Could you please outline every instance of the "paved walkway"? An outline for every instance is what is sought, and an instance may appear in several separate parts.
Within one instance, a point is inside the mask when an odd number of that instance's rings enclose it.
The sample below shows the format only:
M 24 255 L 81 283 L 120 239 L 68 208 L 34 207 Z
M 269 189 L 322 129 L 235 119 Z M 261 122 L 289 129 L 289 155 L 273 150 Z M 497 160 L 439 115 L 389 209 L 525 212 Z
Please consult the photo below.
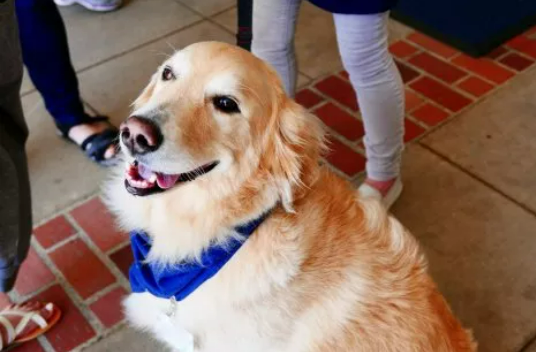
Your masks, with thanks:
M 536 28 L 517 38 L 484 59 L 475 60 L 394 22 L 390 26 L 393 51 L 406 83 L 406 151 L 404 161 L 405 192 L 392 211 L 421 242 L 429 257 L 431 272 L 464 324 L 473 328 L 483 352 L 536 352 L 536 161 L 536 67 L 531 67 L 536 59 Z M 18 348 L 16 352 L 71 351 L 88 347 L 88 352 L 161 350 L 154 341 L 125 327 L 119 303 L 129 289 L 125 274 L 131 258 L 126 235 L 115 230 L 112 219 L 99 199 L 98 190 L 106 171 L 87 161 L 77 148 L 59 139 L 39 96 L 29 81 L 25 81 L 22 91 L 24 107 L 32 133 L 28 146 L 35 210 L 36 228 L 32 249 L 11 297 L 0 296 L 0 306 L 9 299 L 17 301 L 35 297 L 57 301 L 66 313 L 60 325 L 38 341 Z M 131 0 L 122 10 L 108 14 L 93 14 L 75 6 L 62 10 L 68 28 L 73 60 L 79 74 L 82 96 L 89 110 L 109 115 L 117 124 L 128 116 L 129 104 L 147 82 L 156 67 L 172 50 L 200 40 L 218 40 L 233 43 L 236 13 L 233 0 Z M 298 100 L 323 120 L 331 134 L 332 152 L 325 158 L 334 171 L 356 183 L 361 179 L 364 163 L 362 140 L 363 132 L 358 105 L 338 57 L 331 16 L 304 2 L 296 43 L 300 68 Z

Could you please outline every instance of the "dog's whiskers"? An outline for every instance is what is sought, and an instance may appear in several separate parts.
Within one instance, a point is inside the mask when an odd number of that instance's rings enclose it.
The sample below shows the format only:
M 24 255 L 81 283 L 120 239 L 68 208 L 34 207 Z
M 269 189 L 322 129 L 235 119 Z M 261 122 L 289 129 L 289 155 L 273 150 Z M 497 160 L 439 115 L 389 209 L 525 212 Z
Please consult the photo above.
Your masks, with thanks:
M 166 41 L 166 43 L 170 49 L 172 49 L 174 53 L 178 51 L 178 49 L 173 46 L 170 42 Z

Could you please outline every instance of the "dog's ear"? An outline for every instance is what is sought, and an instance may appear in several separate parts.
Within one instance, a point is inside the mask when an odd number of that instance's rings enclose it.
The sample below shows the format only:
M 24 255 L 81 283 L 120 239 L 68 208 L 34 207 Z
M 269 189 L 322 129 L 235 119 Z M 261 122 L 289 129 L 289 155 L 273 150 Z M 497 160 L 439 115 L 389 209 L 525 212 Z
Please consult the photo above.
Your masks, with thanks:
M 311 185 L 317 177 L 320 157 L 325 150 L 324 131 L 318 119 L 310 114 L 300 105 L 288 99 L 280 110 L 279 115 L 275 117 L 275 137 L 273 141 L 272 170 L 275 178 L 280 187 L 280 194 L 283 205 L 287 211 L 293 212 L 293 203 L 307 187 Z
M 134 109 L 135 110 L 139 108 L 148 102 L 154 91 L 155 86 L 157 81 L 158 76 L 155 72 L 151 78 L 149 84 L 145 87 L 141 93 L 135 100 L 132 104 L 132 105 Z

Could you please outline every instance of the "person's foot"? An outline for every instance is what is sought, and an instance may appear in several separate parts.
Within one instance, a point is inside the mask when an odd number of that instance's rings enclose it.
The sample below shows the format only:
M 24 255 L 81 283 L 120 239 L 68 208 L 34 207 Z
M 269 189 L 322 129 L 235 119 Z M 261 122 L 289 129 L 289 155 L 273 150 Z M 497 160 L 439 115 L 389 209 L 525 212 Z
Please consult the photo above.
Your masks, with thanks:
M 111 126 L 106 122 L 104 121 L 90 124 L 81 124 L 73 127 L 69 130 L 68 137 L 74 142 L 78 145 L 81 146 L 84 141 L 89 137 L 93 135 L 101 133 Z M 114 144 L 111 144 L 106 150 L 103 155 L 105 160 L 109 160 L 113 158 L 117 153 L 117 149 Z
M 77 3 L 82 6 L 89 10 L 93 11 L 102 12 L 106 12 L 113 11 L 119 8 L 122 4 L 122 0 L 53 0 L 59 6 L 69 6 Z
M 367 177 L 363 183 L 367 184 L 377 190 L 381 193 L 382 197 L 385 197 L 396 182 L 397 178 L 392 179 L 387 181 L 382 181 L 374 180 L 370 178 Z
M 385 181 L 380 181 L 372 179 L 367 177 L 363 183 L 358 189 L 359 194 L 363 198 L 373 198 L 378 200 L 382 202 L 388 210 L 399 197 L 402 191 L 403 186 L 400 177 Z
M 21 304 L 14 304 L 0 311 L 0 351 L 4 350 L 5 348 L 31 340 L 39 336 L 47 331 L 60 320 L 61 314 L 58 308 L 51 303 L 45 304 L 38 302 L 28 302 Z

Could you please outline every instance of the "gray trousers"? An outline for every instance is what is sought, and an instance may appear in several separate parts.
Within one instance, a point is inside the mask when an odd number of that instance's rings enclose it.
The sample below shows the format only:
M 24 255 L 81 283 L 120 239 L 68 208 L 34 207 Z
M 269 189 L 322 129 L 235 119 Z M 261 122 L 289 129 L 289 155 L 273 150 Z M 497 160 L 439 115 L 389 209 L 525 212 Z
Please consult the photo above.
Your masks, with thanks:
M 0 0 L 0 292 L 6 292 L 12 289 L 18 269 L 28 252 L 32 227 L 30 190 L 25 147 L 28 131 L 23 115 L 20 98 L 20 86 L 22 78 L 22 62 L 19 43 L 19 37 L 14 8 L 14 0 Z
M 397 68 L 388 49 L 388 13 L 361 15 L 333 14 L 338 44 L 342 60 L 358 99 L 365 130 L 364 142 L 367 156 L 367 177 L 377 181 L 391 180 L 399 176 L 404 133 L 404 86 Z M 252 52 L 272 65 L 282 78 L 287 93 L 293 96 L 296 83 L 297 71 L 294 47 L 294 38 L 301 0 L 253 0 L 253 31 Z

